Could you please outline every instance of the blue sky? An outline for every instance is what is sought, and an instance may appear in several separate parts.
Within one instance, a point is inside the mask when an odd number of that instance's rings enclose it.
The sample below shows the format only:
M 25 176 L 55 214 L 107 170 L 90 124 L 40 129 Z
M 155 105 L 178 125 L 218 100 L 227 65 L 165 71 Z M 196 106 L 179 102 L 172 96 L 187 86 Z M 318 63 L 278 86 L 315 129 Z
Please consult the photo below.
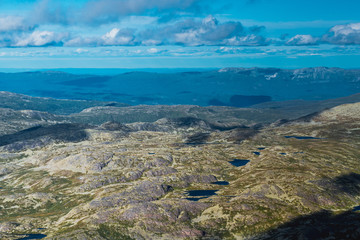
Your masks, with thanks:
M 0 68 L 114 68 L 217 68 L 233 66 L 238 67 L 275 67 L 292 68 L 318 66 L 353 68 L 359 68 L 360 58 L 360 1 L 348 0 L 300 0 L 233 0 L 93 0 L 63 1 L 57 0 L 0 0 Z

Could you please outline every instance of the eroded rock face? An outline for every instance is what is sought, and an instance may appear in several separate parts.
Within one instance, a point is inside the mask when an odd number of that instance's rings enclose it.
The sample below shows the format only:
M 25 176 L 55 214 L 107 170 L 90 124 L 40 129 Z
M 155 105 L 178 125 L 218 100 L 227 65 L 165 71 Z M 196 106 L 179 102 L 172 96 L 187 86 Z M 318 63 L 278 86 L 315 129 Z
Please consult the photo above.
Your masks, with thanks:
M 326 110 L 315 116 L 313 120 L 315 121 L 332 122 L 346 121 L 351 122 L 358 121 L 360 118 L 360 103 L 355 103 L 351 104 L 347 104 L 338 106 L 328 110 Z
M 78 142 L 86 140 L 88 136 L 85 129 L 92 127 L 86 125 L 76 124 L 72 124 L 64 123 L 62 124 L 58 124 L 47 126 L 41 126 L 41 125 L 26 129 L 13 134 L 11 134 L 0 136 L 0 145 L 5 151 L 14 152 L 23 151 L 27 149 L 32 149 L 48 145 L 52 143 L 61 142 Z

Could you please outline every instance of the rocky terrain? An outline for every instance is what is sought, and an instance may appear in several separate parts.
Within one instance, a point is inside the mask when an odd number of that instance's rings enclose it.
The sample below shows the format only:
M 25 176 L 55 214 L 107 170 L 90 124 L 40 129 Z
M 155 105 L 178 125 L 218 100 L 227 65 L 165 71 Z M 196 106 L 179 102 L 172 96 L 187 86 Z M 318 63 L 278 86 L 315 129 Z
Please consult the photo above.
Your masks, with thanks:
M 338 105 L 345 100 L 327 101 L 317 113 L 311 111 L 294 114 L 292 119 L 283 120 L 287 109 L 276 112 L 272 108 L 244 109 L 224 107 L 169 106 L 140 106 L 122 107 L 98 105 L 70 115 L 58 115 L 30 110 L 0 109 L 2 125 L 0 143 L 0 239 L 20 239 L 29 236 L 35 239 L 260 239 L 359 239 L 360 206 L 360 103 Z M 355 102 L 356 96 L 351 96 L 351 102 Z

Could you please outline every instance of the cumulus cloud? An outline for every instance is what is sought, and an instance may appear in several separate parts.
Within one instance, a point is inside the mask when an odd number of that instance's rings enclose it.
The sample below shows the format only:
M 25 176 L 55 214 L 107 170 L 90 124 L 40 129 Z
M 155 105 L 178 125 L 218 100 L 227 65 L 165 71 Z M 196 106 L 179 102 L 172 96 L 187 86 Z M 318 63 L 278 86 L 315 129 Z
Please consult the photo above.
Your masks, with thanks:
M 179 20 L 155 25 L 152 23 L 144 27 L 139 27 L 138 29 L 120 28 L 123 24 L 115 25 L 117 24 L 105 25 L 104 27 L 109 26 L 108 31 L 97 35 L 86 34 L 82 36 L 75 33 L 58 32 L 53 30 L 47 30 L 42 26 L 40 27 L 21 17 L 11 16 L 0 17 L 0 47 L 29 47 L 52 46 L 67 46 L 80 48 L 85 47 L 110 46 L 151 46 L 150 50 L 146 52 L 149 54 L 159 53 L 154 46 L 168 45 L 191 46 L 213 46 L 236 47 L 279 45 L 294 46 L 305 46 L 323 44 L 348 45 L 360 45 L 360 23 L 356 23 L 334 26 L 327 33 L 322 36 L 316 36 L 300 34 L 291 37 L 285 36 L 280 39 L 263 37 L 264 26 L 253 26 L 245 27 L 238 21 L 220 21 L 211 15 L 203 19 L 189 17 L 185 17 Z M 185 7 L 192 4 L 197 1 L 193 0 L 183 2 L 175 0 L 168 2 L 166 1 L 156 0 L 154 4 L 160 8 L 164 8 L 172 6 L 181 6 Z M 137 10 L 137 4 L 143 3 L 139 0 L 134 1 Z M 54 29 L 67 29 L 67 27 L 61 28 L 58 27 Z M 75 28 L 68 28 L 78 30 L 79 26 Z M 85 33 L 87 28 L 85 27 L 83 32 Z M 127 0 L 122 0 L 122 2 L 127 2 Z M 99 3 L 104 1 L 95 1 Z
M 69 37 L 68 33 L 58 33 L 50 31 L 42 31 L 36 30 L 31 32 L 21 32 L 17 31 L 0 34 L 0 47 L 34 47 L 53 46 L 57 46 L 62 45 L 65 40 Z
M 89 51 L 89 50 L 81 48 L 79 48 L 74 51 L 74 52 L 78 54 L 88 53 Z
M 92 46 L 94 47 L 99 46 L 128 46 L 135 45 L 134 38 L 134 30 L 130 29 L 124 29 L 114 28 L 102 36 L 94 37 L 78 37 L 72 38 L 65 42 L 64 45 L 67 46 L 71 47 Z
M 360 23 L 350 23 L 352 24 L 338 25 L 337 25 L 331 28 L 328 33 L 323 36 L 322 39 L 325 42 L 333 44 L 348 45 L 356 45 L 360 44 Z
M 197 46 L 231 45 L 238 46 L 260 46 L 268 44 L 268 40 L 261 36 L 253 33 L 260 31 L 244 28 L 240 22 L 228 22 L 220 23 L 217 19 L 212 16 L 208 16 L 201 21 L 192 18 L 176 22 L 176 23 L 162 25 L 162 27 L 154 28 L 149 28 L 144 30 L 126 29 L 114 28 L 102 36 L 98 37 L 76 37 L 66 42 L 64 46 L 129 46 L 138 45 L 147 46 L 170 45 Z
M 62 43 L 63 39 L 67 37 L 67 34 L 61 34 L 53 32 L 47 31 L 35 31 L 30 34 L 26 36 L 22 35 L 15 38 L 15 42 L 11 46 L 19 47 L 36 46 L 34 47 L 45 46 L 54 45 L 58 45 Z
M 325 34 L 319 37 L 317 37 L 310 35 L 296 35 L 284 43 L 287 45 L 297 46 L 308 45 L 316 45 L 321 43 L 339 45 L 360 45 L 360 23 L 350 23 L 352 24 L 337 25 L 333 27 Z
M 7 16 L 3 17 L 0 17 L 0 32 L 15 31 L 27 31 L 32 30 L 35 26 L 27 24 L 24 18 L 19 16 Z
M 236 36 L 229 39 L 227 39 L 223 42 L 226 43 L 223 45 L 236 46 L 263 46 L 268 45 L 269 40 L 261 36 L 253 35 L 255 34 L 249 34 L 251 35 L 241 36 Z
M 296 35 L 286 42 L 286 45 L 299 46 L 311 45 L 315 45 L 318 44 L 319 40 L 319 38 L 314 37 L 311 35 Z
M 147 45 L 149 43 L 155 43 L 159 45 L 173 44 L 190 46 L 213 45 L 222 45 L 253 46 L 266 45 L 266 40 L 262 37 L 254 34 L 252 29 L 245 29 L 240 22 L 232 22 L 232 21 L 221 23 L 214 17 L 210 15 L 201 21 L 190 19 L 179 21 L 173 24 L 170 24 L 158 29 L 148 29 L 139 33 L 137 40 Z M 259 32 L 257 28 L 255 31 Z
M 134 37 L 133 30 L 129 29 L 124 29 L 114 28 L 109 32 L 102 36 L 102 44 L 105 45 L 133 45 L 134 43 L 133 44 Z

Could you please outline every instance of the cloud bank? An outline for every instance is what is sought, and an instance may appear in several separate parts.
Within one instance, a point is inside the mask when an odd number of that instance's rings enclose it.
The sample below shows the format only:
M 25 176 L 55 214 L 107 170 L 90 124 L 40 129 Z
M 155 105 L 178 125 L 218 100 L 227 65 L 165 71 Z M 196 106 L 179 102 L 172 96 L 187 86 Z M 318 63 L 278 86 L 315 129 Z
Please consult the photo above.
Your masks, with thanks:
M 115 27 L 107 31 L 104 35 L 83 36 L 70 32 L 60 32 L 43 30 L 39 30 L 38 26 L 26 23 L 23 17 L 6 17 L 0 18 L 0 47 L 28 47 L 51 46 L 84 47 L 111 46 L 152 46 L 169 45 L 192 46 L 264 46 L 270 45 L 299 46 L 307 46 L 323 44 L 338 45 L 360 45 L 360 23 L 354 23 L 343 25 L 337 25 L 333 27 L 326 33 L 321 36 L 317 36 L 298 34 L 290 37 L 286 36 L 279 39 L 266 38 L 263 33 L 265 29 L 263 26 L 244 27 L 239 21 L 229 21 L 221 22 L 213 16 L 211 15 L 203 19 L 193 18 L 187 18 L 177 21 L 141 29 L 125 28 Z
M 143 30 L 114 28 L 102 36 L 94 37 L 76 37 L 64 42 L 64 46 L 149 46 L 170 45 L 193 46 L 261 46 L 269 44 L 268 39 L 260 35 L 262 27 L 245 28 L 240 22 L 229 21 L 221 23 L 211 15 L 201 20 L 191 18 L 183 20 L 157 27 Z
M 230 21 L 223 17 L 221 21 L 212 15 L 205 17 L 205 13 L 211 12 L 209 8 L 209 3 L 204 0 L 98 0 L 81 1 L 78 5 L 67 1 L 39 0 L 28 13 L 21 16 L 10 15 L 6 16 L 0 15 L 0 47 L 33 47 L 54 46 L 77 47 L 122 46 L 184 46 L 191 47 L 202 46 L 245 47 L 268 46 L 308 46 L 324 44 L 335 45 L 360 45 L 360 23 L 352 23 L 332 26 L 326 33 L 317 36 L 308 34 L 299 33 L 292 35 L 283 34 L 278 38 L 266 36 L 266 30 L 264 26 L 245 26 L 238 20 Z M 135 26 L 127 26 L 121 21 L 131 17 L 151 17 L 154 21 Z M 245 3 L 252 4 L 261 0 L 241 0 Z

